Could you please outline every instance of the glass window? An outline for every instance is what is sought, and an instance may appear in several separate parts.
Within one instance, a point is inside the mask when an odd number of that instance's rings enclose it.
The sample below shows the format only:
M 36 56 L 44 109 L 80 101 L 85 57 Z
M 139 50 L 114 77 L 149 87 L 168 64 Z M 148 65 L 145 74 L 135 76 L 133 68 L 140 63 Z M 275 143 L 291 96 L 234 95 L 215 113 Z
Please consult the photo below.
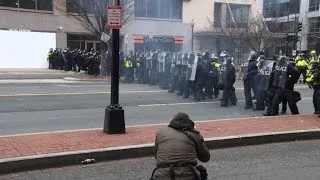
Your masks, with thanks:
M 229 9 L 229 12 L 227 18 L 228 23 L 228 27 L 246 27 L 249 19 L 249 14 L 250 6 L 246 5 L 242 5 L 230 4 L 231 13 Z
M 159 16 L 160 18 L 169 19 L 170 17 L 170 12 L 171 8 L 170 5 L 171 7 L 170 1 L 172 0 L 163 0 L 159 1 Z
M 147 17 L 156 18 L 158 17 L 158 1 L 156 0 L 147 0 Z
M 264 17 L 281 17 L 286 16 L 289 14 L 299 13 L 300 11 L 300 0 L 267 0 L 269 1 L 264 1 L 263 10 Z M 320 0 L 316 0 L 319 1 L 320 1 Z
M 135 11 L 134 13 L 136 17 L 146 17 L 152 18 L 173 19 L 182 19 L 182 0 L 135 0 Z
M 52 11 L 52 0 L 23 0 L 17 1 L 19 0 L 0 0 L 0 6 L 10 7 L 17 8 L 29 9 L 38 10 L 45 10 Z
M 23 1 L 19 1 L 19 6 L 20 8 L 29 9 L 36 9 L 36 4 L 34 0 L 21 0 Z
M 17 4 L 17 0 L 0 0 L 0 6 L 11 7 L 15 8 L 18 7 Z
M 319 9 L 320 0 L 310 0 L 309 3 L 309 11 L 318 11 Z
M 81 0 L 67 0 L 66 2 L 67 6 L 66 4 L 67 8 L 67 12 L 77 12 L 77 7 L 80 6 L 81 6 Z
M 182 19 L 182 0 L 171 0 L 171 19 Z
M 52 11 L 53 9 L 52 4 L 52 0 L 37 0 L 37 10 L 43 10 Z
M 135 0 L 135 5 L 134 3 L 135 7 L 134 5 L 135 10 L 133 11 L 136 13 L 134 13 L 136 17 L 146 17 L 147 15 L 147 0 Z

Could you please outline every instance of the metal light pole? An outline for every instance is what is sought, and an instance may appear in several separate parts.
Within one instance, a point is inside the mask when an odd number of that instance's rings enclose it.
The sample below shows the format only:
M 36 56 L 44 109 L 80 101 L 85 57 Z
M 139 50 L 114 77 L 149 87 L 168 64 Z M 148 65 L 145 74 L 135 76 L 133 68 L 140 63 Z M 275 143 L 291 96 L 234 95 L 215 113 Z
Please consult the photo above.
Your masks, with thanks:
M 120 80 L 119 71 L 119 66 L 120 36 L 120 30 L 118 29 L 112 29 L 112 48 L 111 79 L 111 99 L 110 104 L 105 110 L 104 129 L 102 130 L 106 133 L 111 134 L 121 134 L 125 133 L 125 128 L 124 111 L 122 107 L 120 106 L 119 101 L 119 78 Z M 114 0 L 113 3 L 114 6 L 120 6 L 120 0 Z
M 191 46 L 191 50 L 194 51 L 194 22 L 193 19 L 191 25 L 192 29 L 191 33 L 192 39 Z

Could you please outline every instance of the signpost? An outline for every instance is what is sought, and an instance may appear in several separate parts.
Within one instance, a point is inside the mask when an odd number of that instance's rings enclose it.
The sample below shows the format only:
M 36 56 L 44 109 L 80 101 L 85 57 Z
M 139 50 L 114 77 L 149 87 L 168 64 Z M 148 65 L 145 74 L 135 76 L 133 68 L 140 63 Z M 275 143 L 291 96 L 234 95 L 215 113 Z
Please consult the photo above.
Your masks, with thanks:
M 120 4 L 120 0 L 114 0 L 114 6 L 107 6 L 107 18 L 108 22 L 107 27 L 108 29 L 112 29 L 112 52 L 111 75 L 111 97 L 110 104 L 105 110 L 104 127 L 103 132 L 110 134 L 120 134 L 125 133 L 125 128 L 124 111 L 119 103 L 119 67 L 120 35 L 120 29 L 122 24 L 121 21 L 122 16 L 121 15 L 122 10 Z

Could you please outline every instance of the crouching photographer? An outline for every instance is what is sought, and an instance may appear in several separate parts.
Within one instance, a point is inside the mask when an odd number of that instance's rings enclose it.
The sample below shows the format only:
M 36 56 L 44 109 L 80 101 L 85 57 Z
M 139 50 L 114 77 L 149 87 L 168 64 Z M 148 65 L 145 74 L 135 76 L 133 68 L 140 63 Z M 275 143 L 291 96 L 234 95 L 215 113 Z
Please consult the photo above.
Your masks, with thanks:
M 184 113 L 178 113 L 173 119 L 170 123 L 168 127 L 163 128 L 157 133 L 155 143 L 155 151 L 156 167 L 153 171 L 150 180 L 207 180 L 207 172 L 205 168 L 197 163 L 197 159 L 203 162 L 208 162 L 210 158 L 210 154 L 202 136 L 199 131 L 196 130 L 194 126 L 194 122 L 190 119 L 188 115 Z

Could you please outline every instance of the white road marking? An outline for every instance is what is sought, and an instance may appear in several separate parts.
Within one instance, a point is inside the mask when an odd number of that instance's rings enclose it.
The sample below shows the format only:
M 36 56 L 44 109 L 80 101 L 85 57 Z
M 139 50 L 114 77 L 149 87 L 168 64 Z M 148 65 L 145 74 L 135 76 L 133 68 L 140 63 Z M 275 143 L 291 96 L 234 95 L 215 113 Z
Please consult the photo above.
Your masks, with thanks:
M 69 95 L 92 95 L 105 94 L 109 94 L 112 92 L 106 91 L 100 91 L 102 92 L 96 91 L 98 92 L 76 92 L 58 93 L 60 92 L 54 93 L 44 93 L 26 94 L 3 94 L 1 95 L 0 93 L 0 97 L 10 97 L 29 96 L 50 96 Z M 118 92 L 121 94 L 138 93 L 163 93 L 168 91 L 166 90 L 138 90 L 134 91 L 122 91 Z M 303 89 L 308 88 L 307 86 L 297 86 L 296 89 Z M 236 90 L 242 90 L 245 88 L 236 88 Z M 205 102 L 198 102 L 201 104 L 205 104 Z M 159 106 L 163 105 L 161 104 L 157 105 Z M 106 86 L 108 85 L 104 85 L 102 86 Z M 68 87 L 68 85 L 65 86 Z M 163 104 L 166 105 L 168 104 Z
M 43 93 L 35 94 L 12 94 L 0 95 L 0 97 L 12 97 L 29 96 L 51 96 L 68 95 L 91 95 L 104 94 L 108 94 L 112 93 L 107 91 L 103 92 L 104 91 L 100 92 L 78 92 L 60 93 Z M 139 93 L 163 93 L 168 91 L 162 90 L 141 90 L 139 91 L 121 91 L 118 93 L 122 94 Z
M 219 101 L 213 101 L 209 102 L 196 102 L 180 103 L 172 103 L 156 104 L 151 104 L 139 105 L 136 106 L 140 107 L 148 107 L 163 106 L 170 106 L 185 105 L 190 105 L 205 104 L 216 104 L 221 102 Z M 312 97 L 308 97 L 306 98 L 302 98 L 302 100 L 308 100 L 312 99 Z M 238 102 L 243 102 L 246 100 L 238 100 Z
M 112 86 L 108 84 L 102 85 L 103 84 L 99 85 L 86 85 L 88 84 L 82 85 L 67 85 L 61 84 L 56 86 L 63 87 L 78 88 L 84 88 L 99 87 L 109 87 Z

